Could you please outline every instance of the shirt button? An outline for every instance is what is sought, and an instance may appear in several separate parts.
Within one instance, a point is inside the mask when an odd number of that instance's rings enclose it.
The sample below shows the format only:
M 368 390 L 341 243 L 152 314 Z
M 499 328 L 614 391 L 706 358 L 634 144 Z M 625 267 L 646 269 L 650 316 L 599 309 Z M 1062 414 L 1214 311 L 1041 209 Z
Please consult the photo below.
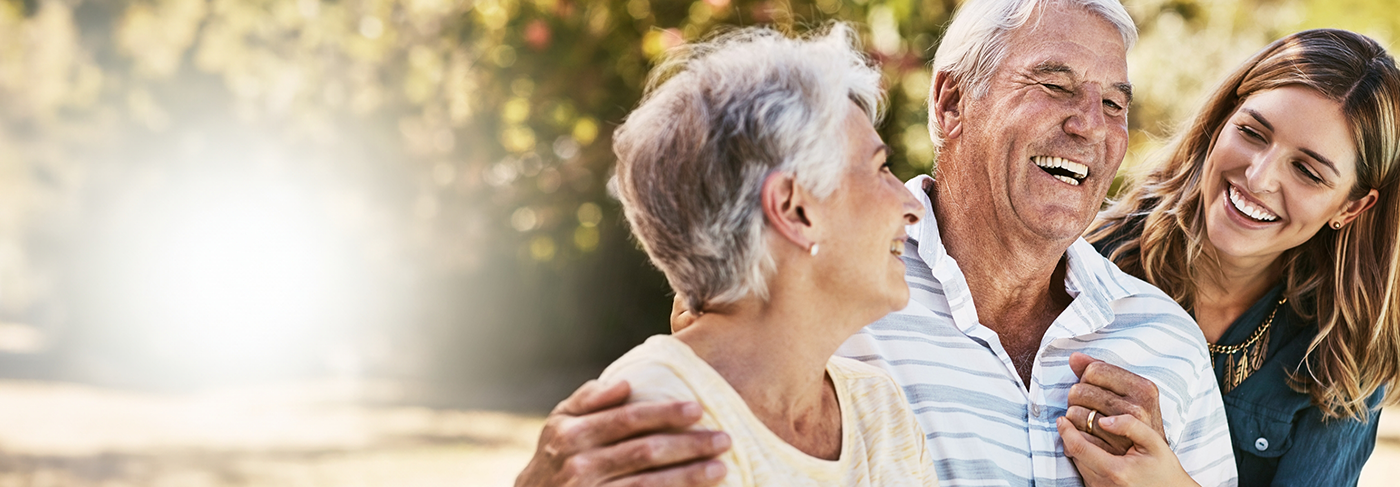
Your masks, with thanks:
M 1269 443 L 1266 438 L 1261 437 L 1257 439 L 1254 445 L 1257 450 L 1262 452 L 1268 449 Z
M 1031 412 L 1033 416 L 1038 417 L 1040 416 L 1041 412 L 1041 408 L 1037 405 L 1032 405 L 1031 408 Z

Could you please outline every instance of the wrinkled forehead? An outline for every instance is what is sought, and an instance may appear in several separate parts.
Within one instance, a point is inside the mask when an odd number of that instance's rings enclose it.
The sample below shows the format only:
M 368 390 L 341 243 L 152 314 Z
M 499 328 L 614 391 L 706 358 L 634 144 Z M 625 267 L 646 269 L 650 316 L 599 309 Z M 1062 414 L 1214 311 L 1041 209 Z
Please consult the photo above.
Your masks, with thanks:
M 1126 48 L 1122 35 L 1106 18 L 1086 8 L 1055 2 L 1046 5 L 1024 25 L 1009 32 L 1007 43 L 1008 56 L 1002 68 L 1025 69 L 1050 64 L 1066 66 L 1070 73 L 1082 78 L 1114 84 L 1128 82 Z

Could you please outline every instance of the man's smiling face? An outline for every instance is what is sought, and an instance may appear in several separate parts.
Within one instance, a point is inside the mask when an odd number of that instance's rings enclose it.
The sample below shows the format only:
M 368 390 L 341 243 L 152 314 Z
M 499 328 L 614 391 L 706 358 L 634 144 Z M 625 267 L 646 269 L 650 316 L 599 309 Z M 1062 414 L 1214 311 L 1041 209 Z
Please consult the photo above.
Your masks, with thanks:
M 1049 4 L 1040 15 L 1011 33 L 1007 42 L 1007 56 L 991 77 L 989 89 L 982 97 L 970 96 L 963 105 L 960 159 L 961 171 L 974 171 L 970 178 L 979 194 L 972 198 L 990 209 L 997 228 L 1025 233 L 1051 241 L 1072 240 L 1080 235 L 1098 211 L 1124 155 L 1127 143 L 1127 110 L 1132 96 L 1126 68 L 1126 48 L 1121 35 L 1106 19 L 1081 8 Z

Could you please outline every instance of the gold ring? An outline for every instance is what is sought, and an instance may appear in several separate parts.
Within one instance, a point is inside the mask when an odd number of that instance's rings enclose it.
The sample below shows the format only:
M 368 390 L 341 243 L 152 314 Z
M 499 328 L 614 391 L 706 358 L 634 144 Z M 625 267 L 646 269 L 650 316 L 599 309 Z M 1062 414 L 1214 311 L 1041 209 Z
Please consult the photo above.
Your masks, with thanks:
M 1094 434 L 1094 422 L 1098 413 L 1096 410 L 1091 409 L 1086 421 L 1087 425 L 1087 431 L 1090 435 Z

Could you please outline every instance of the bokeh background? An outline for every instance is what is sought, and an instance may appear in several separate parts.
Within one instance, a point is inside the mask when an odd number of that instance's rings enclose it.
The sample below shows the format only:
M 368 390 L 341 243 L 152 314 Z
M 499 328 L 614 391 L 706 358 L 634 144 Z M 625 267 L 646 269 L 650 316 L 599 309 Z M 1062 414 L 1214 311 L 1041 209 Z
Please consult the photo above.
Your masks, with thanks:
M 866 49 L 883 67 L 892 110 L 879 132 L 892 147 L 895 172 L 903 179 L 929 170 L 936 161 L 925 127 L 929 60 L 956 0 L 465 0 L 0 0 L 0 486 L 234 485 L 506 485 L 524 464 L 544 411 L 644 337 L 666 331 L 670 297 L 663 275 L 647 264 L 604 188 L 612 166 L 610 133 L 637 102 L 650 65 L 666 49 L 730 26 L 765 24 L 799 34 L 834 19 L 856 22 Z M 1341 27 L 1368 34 L 1391 48 L 1400 30 L 1400 9 L 1390 0 L 1126 0 L 1143 38 L 1129 58 L 1136 91 L 1127 169 L 1144 160 L 1222 74 L 1269 41 L 1304 27 Z M 1367 480 L 1376 486 L 1399 475 L 1400 434 L 1384 433 Z

